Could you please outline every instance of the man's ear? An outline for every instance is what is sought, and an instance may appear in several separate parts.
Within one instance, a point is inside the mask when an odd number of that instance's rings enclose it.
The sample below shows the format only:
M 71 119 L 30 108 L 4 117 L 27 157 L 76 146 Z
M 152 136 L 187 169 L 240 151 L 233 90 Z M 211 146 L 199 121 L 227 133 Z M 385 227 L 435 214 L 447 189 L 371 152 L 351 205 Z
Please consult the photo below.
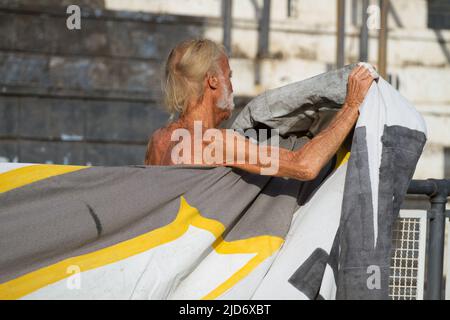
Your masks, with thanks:
M 207 74 L 207 82 L 208 86 L 212 89 L 217 89 L 219 86 L 219 80 L 217 76 L 209 74 Z

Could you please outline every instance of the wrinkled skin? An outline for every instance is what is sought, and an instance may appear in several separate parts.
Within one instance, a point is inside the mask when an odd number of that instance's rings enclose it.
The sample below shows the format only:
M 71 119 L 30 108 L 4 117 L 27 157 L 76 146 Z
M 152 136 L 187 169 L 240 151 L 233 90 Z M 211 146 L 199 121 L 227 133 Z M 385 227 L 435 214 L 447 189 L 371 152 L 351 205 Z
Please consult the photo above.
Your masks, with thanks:
M 258 146 L 258 148 L 267 148 L 266 152 L 279 151 L 279 167 L 277 172 L 269 175 L 287 177 L 305 181 L 314 179 L 325 165 L 330 161 L 354 126 L 359 115 L 359 108 L 373 80 L 369 70 L 363 66 L 357 66 L 352 71 L 349 77 L 345 102 L 328 127 L 297 151 L 291 151 L 286 149 L 268 146 Z M 145 162 L 146 165 L 174 165 L 178 164 L 171 156 L 172 149 L 178 142 L 171 141 L 171 136 L 174 130 L 181 128 L 189 130 L 193 140 L 195 139 L 193 129 L 195 121 L 202 121 L 204 131 L 209 128 L 218 128 L 219 124 L 231 116 L 231 110 L 225 110 L 217 107 L 219 101 L 223 95 L 223 85 L 225 85 L 229 92 L 233 92 L 231 81 L 231 72 L 227 57 L 223 56 L 219 63 L 224 77 L 206 75 L 204 81 L 204 96 L 198 101 L 190 101 L 186 109 L 179 119 L 156 131 L 149 140 Z M 241 141 L 247 146 L 242 150 L 237 150 L 235 160 L 240 157 L 245 159 L 245 163 L 230 162 L 219 163 L 215 165 L 236 167 L 252 173 L 261 174 L 261 169 L 268 165 L 258 162 L 250 163 L 255 149 L 248 148 L 249 140 L 236 132 L 233 138 Z M 221 142 L 225 155 L 226 150 L 232 148 L 236 151 L 232 143 L 227 143 L 227 138 L 224 129 L 220 129 L 223 133 Z M 203 147 L 209 143 L 201 141 Z M 193 157 L 190 165 L 195 163 Z

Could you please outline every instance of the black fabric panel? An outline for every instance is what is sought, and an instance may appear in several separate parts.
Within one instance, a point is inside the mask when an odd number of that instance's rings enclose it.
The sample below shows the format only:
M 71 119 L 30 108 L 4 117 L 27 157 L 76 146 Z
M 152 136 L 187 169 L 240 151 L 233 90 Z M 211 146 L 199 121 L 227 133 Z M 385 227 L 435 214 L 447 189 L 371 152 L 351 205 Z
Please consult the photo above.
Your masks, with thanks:
M 292 275 L 288 280 L 288 282 L 300 291 L 306 295 L 309 299 L 313 300 L 318 298 L 321 285 L 322 281 L 328 258 L 326 251 L 318 247 L 299 268 Z
M 398 215 L 400 207 L 426 140 L 425 133 L 400 126 L 385 126 L 381 140 L 383 147 L 379 173 L 378 208 L 378 233 L 376 246 L 373 245 L 374 236 L 373 223 L 372 193 L 370 183 L 365 127 L 356 128 L 352 148 L 352 153 L 348 165 L 340 225 L 339 240 L 340 246 L 339 267 L 336 299 L 388 299 L 392 232 L 392 226 Z M 379 267 L 381 288 L 368 289 L 367 281 L 372 274 L 368 270 L 371 265 Z

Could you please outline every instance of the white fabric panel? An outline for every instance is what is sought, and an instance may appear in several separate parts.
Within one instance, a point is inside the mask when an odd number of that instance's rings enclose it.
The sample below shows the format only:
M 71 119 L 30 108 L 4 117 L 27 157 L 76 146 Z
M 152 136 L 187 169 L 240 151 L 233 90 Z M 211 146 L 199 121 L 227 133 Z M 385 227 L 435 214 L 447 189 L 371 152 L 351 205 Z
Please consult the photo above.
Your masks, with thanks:
M 174 241 L 164 244 L 142 253 L 102 267 L 82 272 L 77 275 L 81 277 L 81 287 L 67 290 L 74 279 L 67 278 L 54 283 L 23 297 L 23 299 L 165 299 L 173 288 L 177 286 L 185 274 L 189 271 L 189 267 L 201 259 L 202 248 L 208 247 L 215 239 L 214 235 L 208 231 L 195 227 L 191 225 L 184 235 Z
M 252 298 L 255 299 L 302 299 L 306 297 L 287 281 L 290 277 L 297 269 L 311 254 L 317 248 L 322 248 L 329 254 L 340 220 L 339 206 L 342 202 L 343 192 L 346 170 L 346 165 L 344 164 L 330 177 L 324 183 L 320 189 L 304 207 L 300 208 L 293 218 L 292 224 L 285 243 L 282 248 L 274 263 Z
M 20 163 L 4 163 L 0 162 L 0 174 L 9 171 L 20 168 L 28 166 L 34 165 L 36 164 Z

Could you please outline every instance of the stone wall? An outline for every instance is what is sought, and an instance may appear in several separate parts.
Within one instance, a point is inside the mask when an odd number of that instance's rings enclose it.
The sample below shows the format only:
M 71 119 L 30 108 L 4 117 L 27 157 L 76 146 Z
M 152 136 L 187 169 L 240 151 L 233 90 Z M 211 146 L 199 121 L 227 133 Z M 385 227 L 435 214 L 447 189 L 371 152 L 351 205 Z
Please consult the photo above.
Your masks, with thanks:
M 109 11 L 102 9 L 103 1 L 65 1 L 82 5 L 82 30 L 67 30 L 66 25 L 66 9 L 64 1 L 8 1 L 0 0 L 0 160 L 25 162 L 106 165 L 142 164 L 147 140 L 152 131 L 166 122 L 168 115 L 160 109 L 160 78 L 163 61 L 171 47 L 183 39 L 202 36 L 204 19 L 195 18 Z

